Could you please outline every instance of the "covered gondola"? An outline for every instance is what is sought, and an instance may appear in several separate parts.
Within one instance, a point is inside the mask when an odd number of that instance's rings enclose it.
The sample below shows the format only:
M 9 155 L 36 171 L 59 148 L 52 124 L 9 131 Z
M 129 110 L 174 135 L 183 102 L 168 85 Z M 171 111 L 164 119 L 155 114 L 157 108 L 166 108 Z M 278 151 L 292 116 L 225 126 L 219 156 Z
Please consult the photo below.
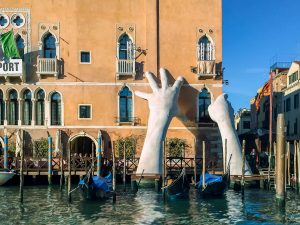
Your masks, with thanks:
M 205 197 L 214 196 L 222 196 L 224 193 L 227 187 L 229 175 L 229 173 L 228 172 L 223 175 L 224 176 L 219 176 L 207 173 L 205 173 L 205 184 L 203 188 L 203 178 L 201 174 L 200 179 L 200 180 L 198 184 L 198 190 L 201 195 L 201 196 Z
M 90 170 L 86 177 L 80 181 L 78 186 L 81 190 L 85 198 L 90 199 L 104 199 L 109 197 L 111 193 L 112 187 L 112 174 L 110 173 L 105 177 L 98 176 L 94 176 L 91 174 L 91 170 Z

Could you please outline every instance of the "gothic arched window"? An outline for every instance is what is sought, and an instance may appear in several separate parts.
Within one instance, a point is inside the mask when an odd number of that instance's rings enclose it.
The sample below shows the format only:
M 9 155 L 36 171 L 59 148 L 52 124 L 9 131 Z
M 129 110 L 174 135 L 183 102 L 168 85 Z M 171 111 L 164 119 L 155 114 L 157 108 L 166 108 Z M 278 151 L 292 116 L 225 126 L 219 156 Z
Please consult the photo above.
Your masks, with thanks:
M 27 89 L 27 90 L 24 91 L 23 96 L 24 101 L 23 110 L 23 124 L 26 125 L 31 125 L 32 117 L 32 98 L 31 91 Z
M 199 39 L 198 46 L 198 60 L 202 61 L 206 61 L 213 60 L 215 59 L 214 52 L 214 48 L 213 44 L 206 35 Z
M 18 119 L 19 115 L 18 110 L 18 95 L 16 91 L 16 90 L 12 89 L 14 90 L 10 90 L 8 96 L 9 96 L 8 107 L 8 124 L 11 125 L 18 125 Z
M 211 121 L 211 119 L 208 112 L 208 107 L 211 103 L 211 96 L 207 89 L 205 87 L 199 94 L 198 98 L 199 114 L 199 122 L 207 122 Z
M 45 111 L 45 92 L 43 90 L 39 90 L 37 93 L 36 100 L 36 125 L 44 125 Z
M 119 94 L 119 112 L 120 122 L 132 122 L 132 92 L 130 91 L 128 87 L 123 87 L 120 93 Z
M 61 95 L 58 93 L 56 92 L 52 94 L 51 99 L 51 125 L 61 125 Z
M 56 40 L 54 36 L 50 33 L 48 33 L 45 37 L 43 41 L 43 45 L 44 49 L 43 47 L 44 58 L 55 58 L 56 56 Z

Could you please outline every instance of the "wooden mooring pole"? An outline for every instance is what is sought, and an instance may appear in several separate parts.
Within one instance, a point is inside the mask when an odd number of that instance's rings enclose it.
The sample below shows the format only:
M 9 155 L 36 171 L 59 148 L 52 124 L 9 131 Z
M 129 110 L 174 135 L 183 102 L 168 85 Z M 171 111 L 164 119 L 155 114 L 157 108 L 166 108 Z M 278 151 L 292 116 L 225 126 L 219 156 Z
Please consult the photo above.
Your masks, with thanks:
M 125 193 L 126 189 L 126 147 L 125 142 L 124 140 L 123 149 L 123 159 L 124 163 L 123 170 L 123 190 Z
M 50 136 L 48 136 L 48 184 L 51 185 L 52 183 L 52 149 L 53 151 L 52 146 L 52 137 Z
M 294 187 L 297 191 L 297 180 L 298 182 L 297 175 L 297 143 L 295 139 L 294 144 L 294 157 L 293 159 L 294 167 L 293 171 L 294 169 L 294 173 L 295 187 Z
M 205 141 L 202 141 L 202 151 L 203 149 L 202 158 L 203 158 L 202 161 L 202 190 L 204 189 L 206 184 L 205 182 L 205 178 L 206 162 L 206 145 Z
M 287 172 L 286 183 L 289 187 L 291 185 L 290 181 L 291 181 L 290 164 L 290 144 L 291 143 L 287 142 L 287 146 L 285 147 L 287 147 L 286 158 L 286 170 Z
M 8 169 L 8 138 L 6 129 L 4 129 L 4 144 L 3 149 L 4 165 L 4 169 Z
M 197 149 L 196 142 L 196 138 L 194 138 L 194 184 L 198 183 L 197 182 L 197 154 L 196 147 Z
M 166 141 L 164 141 L 162 142 L 163 154 L 163 160 L 162 158 L 163 162 L 162 160 L 163 167 L 162 176 L 162 187 L 165 187 L 166 185 L 166 172 L 167 174 L 166 169 L 166 148 L 165 144 L 166 146 Z M 166 194 L 166 190 L 164 189 L 162 189 L 163 193 L 163 198 L 165 201 Z
M 64 160 L 63 149 L 61 149 L 60 160 L 60 173 L 61 171 L 60 180 L 60 189 L 64 188 L 63 187 L 64 173 Z
M 24 148 L 23 135 L 21 135 L 21 142 L 23 142 L 20 154 L 21 158 L 20 167 L 20 202 L 23 203 L 23 192 L 24 180 L 24 176 L 23 172 L 24 166 L 23 167 L 24 161 Z M 23 132 L 20 133 L 23 134 Z
M 297 142 L 296 148 L 297 156 L 297 173 L 298 177 L 297 175 L 297 179 L 296 183 L 297 181 L 297 188 L 299 193 L 300 189 L 300 142 Z
M 115 160 L 115 156 L 114 141 L 112 144 L 112 154 L 113 166 L 112 170 L 113 168 L 113 187 L 112 185 L 113 191 L 113 203 L 117 202 L 116 201 L 116 175 Z
M 285 206 L 286 188 L 285 189 L 286 183 L 285 184 L 286 178 L 285 168 L 286 158 L 286 154 L 285 131 L 285 127 L 284 114 L 280 113 L 277 118 L 277 131 L 276 142 L 277 146 L 276 151 L 276 200 L 277 204 L 280 208 Z
M 69 139 L 67 151 L 68 153 L 67 152 L 68 156 L 68 201 L 71 202 L 71 142 Z
M 223 162 L 224 161 L 223 167 L 224 169 L 224 171 L 223 171 L 225 175 L 227 168 L 227 139 L 225 139 L 224 148 L 225 148 L 224 153 L 225 151 L 224 155 L 225 153 L 224 158 Z
M 98 132 L 97 143 L 97 176 L 100 177 L 101 175 L 101 148 L 102 144 L 101 135 L 101 131 Z
M 245 180 L 245 143 L 246 145 L 245 140 L 243 140 L 242 143 L 242 173 L 241 182 L 241 186 L 242 196 L 244 196 Z

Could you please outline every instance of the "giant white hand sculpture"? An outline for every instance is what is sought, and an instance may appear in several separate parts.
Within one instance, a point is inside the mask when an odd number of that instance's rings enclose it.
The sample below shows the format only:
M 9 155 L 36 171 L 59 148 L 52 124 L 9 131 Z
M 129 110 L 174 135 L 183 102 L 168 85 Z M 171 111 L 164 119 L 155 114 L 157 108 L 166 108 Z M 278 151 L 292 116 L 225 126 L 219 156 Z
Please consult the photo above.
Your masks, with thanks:
M 169 86 L 168 80 L 167 73 L 165 69 L 160 69 L 161 81 L 161 88 L 158 87 L 158 85 L 154 79 L 154 75 L 150 72 L 146 72 L 146 76 L 153 92 L 154 93 L 147 93 L 136 91 L 135 94 L 140 97 L 144 99 L 148 100 L 148 105 L 150 112 L 148 120 L 148 127 L 146 136 L 140 159 L 137 169 L 136 174 L 140 174 L 144 173 L 145 175 L 149 174 L 162 175 L 162 144 L 165 138 L 167 130 L 172 119 L 172 118 L 178 114 L 178 98 L 179 94 L 183 81 L 183 77 L 178 77 L 173 86 Z
M 217 123 L 220 130 L 221 135 L 223 144 L 223 157 L 225 154 L 225 148 L 224 143 L 227 138 L 227 162 L 224 163 L 227 165 L 229 158 L 232 153 L 230 164 L 230 175 L 242 175 L 242 156 L 241 145 L 236 132 L 234 128 L 234 123 L 233 119 L 234 117 L 233 113 L 233 109 L 229 101 L 227 101 L 227 94 L 222 94 L 208 107 L 208 111 L 211 118 L 213 120 Z M 245 175 L 251 175 L 252 172 L 246 160 L 245 167 Z

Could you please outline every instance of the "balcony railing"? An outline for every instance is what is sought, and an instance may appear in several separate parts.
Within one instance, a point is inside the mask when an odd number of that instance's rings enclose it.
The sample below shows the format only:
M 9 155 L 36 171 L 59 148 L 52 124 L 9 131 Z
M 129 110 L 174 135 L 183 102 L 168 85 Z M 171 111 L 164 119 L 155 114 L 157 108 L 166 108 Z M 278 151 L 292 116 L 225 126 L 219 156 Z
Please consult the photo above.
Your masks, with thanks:
M 122 76 L 132 76 L 133 79 L 135 79 L 136 72 L 135 69 L 135 60 L 129 60 L 117 59 L 116 64 L 116 71 L 117 79 L 119 79 L 121 75 Z
M 8 80 L 12 78 L 18 78 L 22 80 L 20 81 L 25 81 L 26 73 L 26 64 L 21 60 L 23 59 L 10 59 L 7 61 L 0 61 L 0 77 L 4 77 L 6 81 L 10 81 Z
M 42 75 L 54 75 L 56 78 L 58 74 L 58 59 L 56 58 L 42 58 L 38 57 L 37 60 L 37 73 L 39 77 Z
M 117 117 L 115 118 L 116 120 L 117 125 L 124 124 L 128 124 L 135 125 L 140 124 L 140 118 L 136 117 Z
M 206 78 L 213 77 L 215 79 L 216 75 L 217 77 L 216 69 L 216 65 L 215 60 L 199 60 L 197 63 L 197 74 L 199 79 L 202 78 Z
M 211 117 L 207 117 L 205 118 L 195 118 L 195 123 L 196 123 L 198 127 L 216 127 L 218 126 L 217 123 L 216 123 L 209 118 Z

